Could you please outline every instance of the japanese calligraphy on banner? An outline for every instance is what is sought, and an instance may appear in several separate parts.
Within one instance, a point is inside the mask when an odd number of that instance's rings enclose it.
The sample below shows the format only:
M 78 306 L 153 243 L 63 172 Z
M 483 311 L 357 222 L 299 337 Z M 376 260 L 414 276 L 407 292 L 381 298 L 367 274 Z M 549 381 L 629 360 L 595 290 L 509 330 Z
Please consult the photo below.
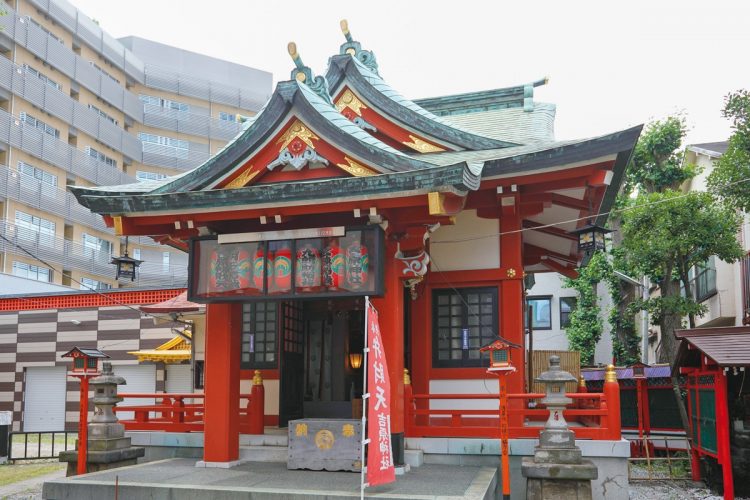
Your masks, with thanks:
M 368 422 L 367 428 L 369 442 L 367 460 L 367 481 L 368 487 L 395 481 L 395 472 L 392 453 L 390 415 L 390 384 L 388 371 L 378 319 L 377 312 L 368 301 L 367 304 L 368 354 L 367 383 L 369 394 L 367 418 Z

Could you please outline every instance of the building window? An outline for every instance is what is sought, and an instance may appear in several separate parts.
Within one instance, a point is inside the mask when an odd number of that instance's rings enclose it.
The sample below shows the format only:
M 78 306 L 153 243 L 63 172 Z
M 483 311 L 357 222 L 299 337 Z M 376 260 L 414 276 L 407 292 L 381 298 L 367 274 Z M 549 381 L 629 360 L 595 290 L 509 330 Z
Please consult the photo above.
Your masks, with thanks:
M 189 151 L 189 141 L 183 140 L 158 135 L 140 132 L 139 137 L 143 144 L 143 151 L 161 154 L 172 154 L 180 158 L 187 158 Z
M 170 267 L 170 252 L 163 252 L 162 255 L 162 268 L 164 272 L 168 272 Z
M 19 115 L 19 119 L 26 124 L 36 128 L 56 138 L 59 138 L 60 134 L 59 130 L 36 118 L 22 111 Z
M 717 292 L 716 285 L 716 276 L 715 257 L 711 256 L 703 264 L 696 266 L 695 291 L 697 302 L 702 302 Z
M 168 176 L 165 174 L 154 172 L 142 171 L 138 170 L 136 173 L 136 179 L 139 181 L 152 181 L 164 179 Z
M 532 310 L 532 330 L 547 330 L 552 328 L 551 317 L 551 296 L 544 297 L 528 297 L 527 302 Z
M 93 61 L 89 61 L 89 64 L 100 73 L 113 81 L 118 84 L 120 84 L 120 81 L 112 75 L 103 69 Z
M 133 258 L 137 260 L 141 260 L 141 249 L 139 248 L 134 248 L 133 251 Z
M 570 324 L 571 314 L 575 308 L 577 301 L 577 297 L 560 297 L 560 328 L 567 328 Z
M 498 334 L 498 301 L 496 288 L 467 288 L 458 290 L 450 289 L 433 290 L 433 366 L 442 368 L 453 367 L 481 367 L 481 357 L 479 349 L 496 338 Z
M 88 108 L 93 111 L 101 117 L 107 120 L 116 125 L 119 125 L 119 122 L 113 117 L 92 104 L 88 104 Z
M 223 121 L 236 122 L 237 120 L 236 114 L 229 113 L 225 112 L 219 112 L 219 119 Z
M 91 147 L 87 146 L 86 149 L 86 154 L 112 167 L 117 168 L 117 161 L 101 152 Z
M 112 285 L 108 283 L 84 277 L 80 278 L 80 290 L 100 290 L 111 289 Z
M 56 227 L 55 222 L 20 211 L 16 211 L 15 216 L 15 224 L 18 231 L 18 236 L 22 238 L 33 239 L 38 238 L 41 243 L 52 244 L 54 241 Z
M 30 16 L 26 16 L 25 19 L 27 20 L 45 33 L 46 33 L 46 35 L 55 40 L 59 43 L 64 45 L 64 41 L 60 38 L 57 36 L 53 34 L 46 28 L 37 22 L 32 18 Z M 21 21 L 23 22 L 23 18 Z
M 48 85 L 58 90 L 62 91 L 62 86 L 42 73 L 31 67 L 25 64 L 24 63 L 23 67 L 26 73 L 32 75 L 41 80 Z
M 204 389 L 204 360 L 196 360 L 194 363 L 194 389 Z
M 22 182 L 29 181 L 34 179 L 46 185 L 56 187 L 57 185 L 57 176 L 53 175 L 46 171 L 33 166 L 19 160 L 17 167 L 18 172 L 22 174 L 21 179 Z
M 84 248 L 88 251 L 89 255 L 93 252 L 102 252 L 106 255 L 112 255 L 112 244 L 110 241 L 90 235 L 86 233 L 83 233 L 82 240 Z
M 189 112 L 191 107 L 188 104 L 180 102 L 148 95 L 141 94 L 139 97 L 144 104 L 178 111 Z
M 27 264 L 23 262 L 18 262 L 14 261 L 12 266 L 14 275 L 17 276 L 43 282 L 52 282 L 52 270 L 48 268 Z
M 242 308 L 243 319 L 242 323 L 241 368 L 246 369 L 271 369 L 277 367 L 277 352 L 278 302 L 255 302 L 244 304 Z

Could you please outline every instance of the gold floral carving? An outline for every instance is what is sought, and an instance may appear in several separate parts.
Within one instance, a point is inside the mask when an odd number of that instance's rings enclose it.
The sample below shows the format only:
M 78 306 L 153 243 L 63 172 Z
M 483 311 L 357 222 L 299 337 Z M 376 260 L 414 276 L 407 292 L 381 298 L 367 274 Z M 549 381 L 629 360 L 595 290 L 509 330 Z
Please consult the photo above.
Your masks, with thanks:
M 336 107 L 339 112 L 348 107 L 350 109 L 359 116 L 363 115 L 362 114 L 361 109 L 368 109 L 357 96 L 347 88 L 339 99 L 336 103 Z
M 510 278 L 514 278 L 515 277 L 517 273 L 515 269 L 514 268 L 510 268 L 506 271 L 506 275 Z
M 299 120 L 295 120 L 293 123 L 279 139 L 276 144 L 282 143 L 279 149 L 279 153 L 286 148 L 293 139 L 298 138 L 304 142 L 308 146 L 314 150 L 314 146 L 312 140 L 320 140 L 317 136 L 303 124 Z
M 436 146 L 410 134 L 409 137 L 412 142 L 408 142 L 404 141 L 403 144 L 421 153 L 430 153 L 446 151 L 443 148 Z
M 253 171 L 253 167 L 251 166 L 243 172 L 237 177 L 228 183 L 225 187 L 227 189 L 234 189 L 243 187 L 247 185 L 253 178 L 259 174 L 259 171 Z
M 338 167 L 344 170 L 352 175 L 356 177 L 361 177 L 377 175 L 377 173 L 358 163 L 346 156 L 344 158 L 348 165 L 341 163 L 337 164 Z
M 308 428 L 307 424 L 301 423 L 299 423 L 295 425 L 295 436 L 298 437 L 306 437 L 308 434 Z
M 355 433 L 354 425 L 350 424 L 344 424 L 342 430 L 342 435 L 345 437 L 352 437 L 356 434 Z

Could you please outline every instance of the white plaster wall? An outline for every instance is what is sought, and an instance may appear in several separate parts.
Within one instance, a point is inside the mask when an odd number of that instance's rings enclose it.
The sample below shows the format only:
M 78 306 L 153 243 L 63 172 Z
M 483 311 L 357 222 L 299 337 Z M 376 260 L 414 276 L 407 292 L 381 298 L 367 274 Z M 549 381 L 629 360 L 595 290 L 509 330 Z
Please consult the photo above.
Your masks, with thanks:
M 447 380 L 438 379 L 430 380 L 429 389 L 430 394 L 486 394 L 497 395 L 499 391 L 498 379 L 494 378 L 492 379 L 479 379 Z M 476 409 L 498 409 L 498 404 L 497 399 L 477 400 L 450 400 L 430 400 L 430 409 L 453 409 L 457 410 Z
M 433 263 L 432 271 L 443 271 L 489 269 L 495 269 L 500 267 L 500 249 L 499 236 L 493 236 L 499 234 L 499 221 L 495 219 L 486 219 L 477 217 L 476 210 L 465 210 L 457 215 L 455 225 L 449 226 L 442 226 L 430 236 L 430 256 Z M 457 242 L 450 241 L 479 237 L 488 236 L 484 238 Z
M 560 324 L 560 297 L 576 297 L 577 293 L 573 289 L 565 288 L 563 286 L 564 277 L 557 273 L 550 272 L 548 273 L 534 273 L 535 284 L 527 293 L 527 297 L 542 296 L 552 296 L 551 303 L 551 330 L 534 330 L 533 335 L 533 350 L 568 350 L 568 343 L 565 331 Z

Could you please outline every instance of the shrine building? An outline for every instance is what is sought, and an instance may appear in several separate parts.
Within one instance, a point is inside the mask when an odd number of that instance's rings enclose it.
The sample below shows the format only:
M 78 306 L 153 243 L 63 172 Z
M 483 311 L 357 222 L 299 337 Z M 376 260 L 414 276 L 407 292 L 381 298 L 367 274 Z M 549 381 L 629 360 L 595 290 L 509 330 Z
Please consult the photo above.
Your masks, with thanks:
M 259 369 L 266 383 L 266 397 L 279 405 L 266 404 L 266 423 L 285 427 L 289 420 L 302 417 L 351 418 L 362 394 L 363 298 L 368 295 L 378 310 L 392 389 L 392 426 L 395 460 L 403 460 L 404 438 L 441 435 L 487 436 L 489 427 L 480 415 L 456 419 L 455 413 L 432 420 L 424 411 L 449 408 L 450 401 L 411 395 L 488 393 L 497 390 L 497 379 L 486 372 L 490 360 L 479 349 L 501 336 L 513 345 L 524 346 L 524 278 L 536 272 L 556 272 L 570 276 L 582 262 L 573 230 L 592 222 L 603 224 L 616 196 L 641 126 L 582 140 L 555 141 L 552 137 L 553 108 L 533 102 L 533 91 L 542 81 L 503 89 L 420 100 L 421 106 L 401 96 L 381 77 L 375 55 L 353 39 L 344 23 L 345 42 L 329 61 L 326 76 L 314 74 L 290 43 L 289 51 L 294 63 L 290 79 L 279 83 L 261 112 L 245 120 L 241 132 L 214 156 L 193 170 L 166 179 L 119 186 L 70 186 L 80 203 L 102 216 L 118 235 L 144 235 L 189 253 L 188 300 L 205 304 L 205 462 L 228 463 L 238 459 L 240 384 Z M 526 392 L 525 348 L 510 349 L 515 370 L 508 378 L 509 393 Z M 510 411 L 511 437 L 535 437 L 539 430 L 524 435 L 524 402 L 513 398 Z

